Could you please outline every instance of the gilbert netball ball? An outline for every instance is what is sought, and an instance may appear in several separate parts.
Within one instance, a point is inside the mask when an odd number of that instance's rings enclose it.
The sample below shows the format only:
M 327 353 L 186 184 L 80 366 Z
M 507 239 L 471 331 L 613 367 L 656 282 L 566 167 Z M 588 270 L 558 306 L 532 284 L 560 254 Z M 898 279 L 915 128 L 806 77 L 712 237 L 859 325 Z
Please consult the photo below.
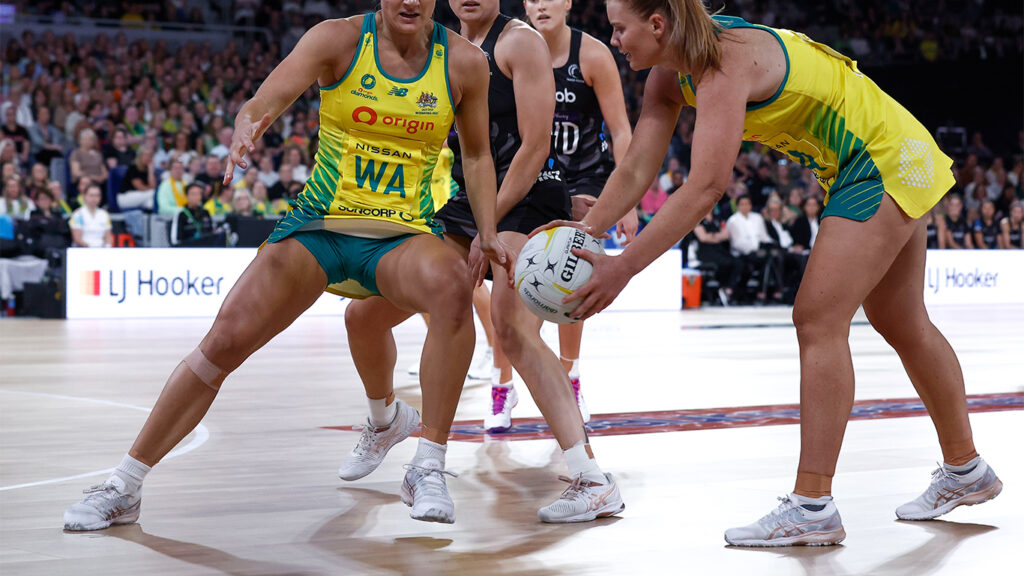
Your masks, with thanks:
M 600 241 L 583 231 L 573 227 L 557 227 L 540 232 L 526 243 L 518 256 L 515 273 L 515 286 L 522 300 L 531 311 L 544 320 L 561 324 L 568 324 L 576 321 L 569 315 L 580 302 L 575 301 L 567 305 L 562 303 L 563 298 L 571 294 L 589 280 L 593 265 L 571 253 L 571 249 L 576 248 L 604 254 Z

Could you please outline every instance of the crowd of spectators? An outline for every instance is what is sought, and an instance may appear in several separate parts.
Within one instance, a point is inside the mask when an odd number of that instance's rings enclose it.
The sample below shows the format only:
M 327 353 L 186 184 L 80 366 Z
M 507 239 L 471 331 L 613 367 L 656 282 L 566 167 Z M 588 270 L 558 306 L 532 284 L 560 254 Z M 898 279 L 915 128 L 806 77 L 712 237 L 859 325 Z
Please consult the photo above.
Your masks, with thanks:
M 17 220 L 41 220 L 30 228 L 36 246 L 44 234 L 51 244 L 57 236 L 79 245 L 107 245 L 111 241 L 99 228 L 119 211 L 140 210 L 165 216 L 171 224 L 171 242 L 186 244 L 223 235 L 222 221 L 229 215 L 276 217 L 286 211 L 307 178 L 317 151 L 318 93 L 312 86 L 267 132 L 249 158 L 249 169 L 236 169 L 232 186 L 221 184 L 235 113 L 306 29 L 324 18 L 372 8 L 372 1 L 281 1 L 236 0 L 232 2 L 58 2 L 42 0 L 18 8 L 52 18 L 88 17 L 200 24 L 241 24 L 267 28 L 275 43 L 255 39 L 230 41 L 221 49 L 190 42 L 174 49 L 162 41 L 130 40 L 117 30 L 91 38 L 27 31 L 7 38 L 2 50 L 2 103 L 0 107 L 0 213 Z M 728 192 L 685 245 L 694 261 L 712 262 L 729 299 L 784 300 L 791 296 L 816 233 L 823 192 L 810 171 L 775 152 L 748 143 L 738 157 Z M 926 3 L 916 0 L 855 2 L 842 0 L 796 5 L 778 0 L 734 0 L 726 9 L 756 22 L 819 32 L 840 49 L 877 61 L 985 58 L 1024 50 L 1019 7 L 1003 1 L 947 0 Z M 977 133 L 963 157 L 957 158 L 955 192 L 932 214 L 934 248 L 1002 248 L 1019 228 L 1024 167 L 1019 150 L 990 151 Z M 681 114 L 663 169 L 638 208 L 644 223 L 687 177 L 694 118 L 692 108 Z M 605 40 L 610 34 L 601 2 L 576 4 L 570 22 Z M 642 77 L 622 66 L 627 103 L 635 119 L 642 93 Z M 449 25 L 456 24 L 446 3 L 439 2 L 438 19 Z M 745 289 L 752 276 L 760 280 L 760 288 L 749 295 Z M 520 13 L 521 2 L 505 2 L 507 12 Z M 54 215 L 68 218 L 70 231 L 62 229 Z

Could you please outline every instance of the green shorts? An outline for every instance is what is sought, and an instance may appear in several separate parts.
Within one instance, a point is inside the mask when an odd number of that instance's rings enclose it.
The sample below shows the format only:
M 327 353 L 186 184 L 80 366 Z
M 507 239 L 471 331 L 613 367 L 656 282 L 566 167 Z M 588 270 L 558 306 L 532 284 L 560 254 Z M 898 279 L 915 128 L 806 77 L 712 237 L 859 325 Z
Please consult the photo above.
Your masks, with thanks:
M 270 241 L 279 241 L 292 236 L 311 252 L 327 275 L 328 279 L 327 291 L 350 298 L 361 299 L 380 294 L 376 281 L 376 269 L 381 257 L 416 234 L 406 234 L 389 238 L 373 239 L 357 237 L 324 230 L 296 231 L 286 236 Z
M 868 154 L 864 153 L 858 156 L 851 164 L 840 171 L 830 189 L 821 218 L 837 216 L 857 221 L 866 221 L 877 212 L 885 192 L 885 185 L 881 175 Z

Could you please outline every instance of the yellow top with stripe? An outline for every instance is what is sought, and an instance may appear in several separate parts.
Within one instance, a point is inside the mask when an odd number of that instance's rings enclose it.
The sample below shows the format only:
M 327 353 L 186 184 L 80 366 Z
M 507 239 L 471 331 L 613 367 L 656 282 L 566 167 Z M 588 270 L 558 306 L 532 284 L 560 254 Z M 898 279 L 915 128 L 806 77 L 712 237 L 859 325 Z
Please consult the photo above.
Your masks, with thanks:
M 382 238 L 411 233 L 440 233 L 431 192 L 432 173 L 455 116 L 447 75 L 448 44 L 445 28 L 435 22 L 429 57 L 422 71 L 415 78 L 403 79 L 392 77 L 381 69 L 377 53 L 376 24 L 374 14 L 364 17 L 360 45 L 346 74 L 334 85 L 321 88 L 319 144 L 314 166 L 294 207 L 281 221 L 271 236 L 273 242 L 298 230 L 324 229 L 361 237 Z
M 744 124 L 743 140 L 759 142 L 785 154 L 791 159 L 812 170 L 827 193 L 824 202 L 842 194 L 844 204 L 838 214 L 855 218 L 867 211 L 877 209 L 883 191 L 891 196 L 910 217 L 921 218 L 954 184 L 951 159 L 941 152 L 929 132 L 903 107 L 858 70 L 856 62 L 832 49 L 799 33 L 752 24 L 736 17 L 714 16 L 715 21 L 724 28 L 755 28 L 771 32 L 781 44 L 787 60 L 786 76 L 776 94 L 767 101 L 748 104 Z M 689 75 L 680 75 L 680 86 L 686 104 L 696 106 L 696 89 Z

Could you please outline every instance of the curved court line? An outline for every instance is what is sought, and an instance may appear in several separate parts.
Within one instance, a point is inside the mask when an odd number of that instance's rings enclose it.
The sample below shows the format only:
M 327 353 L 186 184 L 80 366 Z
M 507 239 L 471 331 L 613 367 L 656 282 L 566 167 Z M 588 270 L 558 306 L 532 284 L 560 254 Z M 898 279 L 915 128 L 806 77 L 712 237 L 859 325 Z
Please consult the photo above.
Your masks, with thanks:
M 152 409 L 116 402 L 90 398 L 44 393 L 7 390 L 0 390 L 0 393 L 16 394 L 59 399 L 80 401 L 131 409 L 149 413 Z M 0 491 L 4 491 L 22 488 L 58 483 L 103 474 L 108 474 L 113 472 L 116 468 L 109 468 L 70 476 L 22 484 L 0 487 Z M 174 458 L 195 450 L 207 441 L 210 435 L 208 429 L 200 423 L 195 429 L 193 439 L 187 444 L 172 451 L 165 456 L 163 460 Z

